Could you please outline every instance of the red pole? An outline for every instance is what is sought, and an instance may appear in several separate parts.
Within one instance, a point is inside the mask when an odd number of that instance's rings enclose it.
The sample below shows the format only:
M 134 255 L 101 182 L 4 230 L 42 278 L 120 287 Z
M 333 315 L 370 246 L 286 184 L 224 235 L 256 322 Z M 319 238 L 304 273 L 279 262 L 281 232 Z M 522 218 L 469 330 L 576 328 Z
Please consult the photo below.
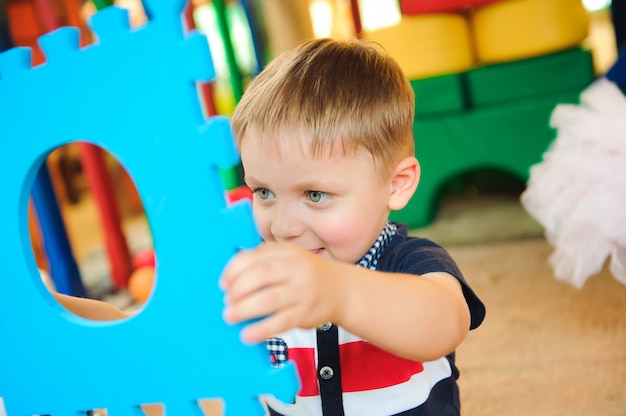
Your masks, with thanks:
M 359 7 L 358 0 L 351 0 L 351 8 L 355 33 L 357 38 L 361 38 L 362 34 L 362 27 Z
M 126 238 L 123 232 L 121 218 L 118 208 L 112 181 L 107 168 L 103 150 L 99 147 L 89 143 L 83 142 L 78 144 L 79 148 L 81 164 L 91 192 L 99 211 L 105 246 L 111 268 L 112 285 L 117 289 L 121 289 L 127 286 L 128 279 L 133 270 L 131 257 Z

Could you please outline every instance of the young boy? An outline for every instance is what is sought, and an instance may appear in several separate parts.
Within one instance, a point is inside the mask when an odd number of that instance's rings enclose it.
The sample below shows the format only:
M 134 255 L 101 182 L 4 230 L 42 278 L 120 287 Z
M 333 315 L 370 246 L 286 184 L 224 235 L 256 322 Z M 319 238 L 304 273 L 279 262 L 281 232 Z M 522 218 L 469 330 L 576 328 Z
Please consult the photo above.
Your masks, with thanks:
M 403 208 L 416 190 L 420 172 L 414 153 L 413 133 L 414 97 L 410 84 L 395 61 L 374 46 L 362 42 L 321 39 L 308 42 L 274 59 L 250 84 L 233 115 L 232 123 L 248 186 L 253 190 L 253 212 L 264 243 L 254 250 L 239 252 L 225 268 L 220 284 L 226 292 L 225 320 L 233 323 L 263 317 L 243 329 L 242 338 L 249 343 L 266 341 L 276 366 L 288 359 L 295 361 L 303 385 L 293 405 L 267 398 L 269 415 L 379 416 L 384 415 L 459 415 L 460 408 L 454 352 L 470 329 L 480 326 L 486 310 L 445 250 L 429 240 L 407 237 L 407 225 L 388 222 L 389 211 Z M 119 319 L 128 315 L 108 305 L 55 294 L 57 300 L 73 313 L 95 320 Z
M 246 183 L 253 191 L 253 213 L 264 243 L 255 249 L 237 254 L 225 269 L 220 283 L 226 294 L 225 320 L 234 323 L 262 317 L 244 328 L 242 338 L 249 343 L 267 340 L 277 366 L 287 358 L 296 362 L 302 385 L 294 404 L 285 404 L 268 397 L 269 415 L 459 415 L 460 408 L 454 352 L 470 329 L 480 326 L 486 310 L 445 250 L 429 240 L 407 237 L 407 226 L 387 221 L 390 211 L 403 208 L 416 190 L 420 174 L 413 141 L 414 94 L 409 83 L 394 60 L 371 44 L 318 38 L 274 59 L 250 84 L 232 116 L 232 123 L 244 170 Z

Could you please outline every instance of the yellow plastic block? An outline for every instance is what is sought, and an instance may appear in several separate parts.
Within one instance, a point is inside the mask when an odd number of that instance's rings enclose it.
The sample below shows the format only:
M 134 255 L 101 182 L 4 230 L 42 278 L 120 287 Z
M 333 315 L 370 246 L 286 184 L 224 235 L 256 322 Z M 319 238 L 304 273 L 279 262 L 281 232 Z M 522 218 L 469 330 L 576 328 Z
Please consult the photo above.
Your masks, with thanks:
M 381 44 L 398 62 L 409 79 L 418 79 L 466 71 L 473 67 L 474 61 L 470 37 L 469 24 L 466 18 L 459 14 L 429 14 L 426 15 L 403 16 L 399 24 L 374 31 L 363 33 L 363 38 Z
M 580 44 L 588 35 L 589 25 L 587 13 L 582 4 L 581 0 L 508 0 L 490 4 L 476 9 L 471 13 L 471 23 L 474 36 L 476 51 L 478 60 L 484 63 L 494 63 L 512 61 L 533 57 L 566 49 Z

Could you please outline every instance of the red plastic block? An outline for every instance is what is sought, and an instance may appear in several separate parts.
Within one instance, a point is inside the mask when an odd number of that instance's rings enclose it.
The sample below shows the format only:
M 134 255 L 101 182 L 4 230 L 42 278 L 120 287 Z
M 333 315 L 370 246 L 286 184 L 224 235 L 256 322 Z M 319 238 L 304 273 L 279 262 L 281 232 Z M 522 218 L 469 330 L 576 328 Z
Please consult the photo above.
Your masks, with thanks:
M 440 0 L 436 1 L 428 0 L 399 0 L 401 13 L 407 15 L 423 14 L 432 13 L 450 12 L 468 9 L 486 4 L 495 2 L 501 0 Z
M 247 186 L 243 185 L 231 190 L 227 191 L 227 200 L 230 205 L 241 200 L 252 200 L 252 190 Z

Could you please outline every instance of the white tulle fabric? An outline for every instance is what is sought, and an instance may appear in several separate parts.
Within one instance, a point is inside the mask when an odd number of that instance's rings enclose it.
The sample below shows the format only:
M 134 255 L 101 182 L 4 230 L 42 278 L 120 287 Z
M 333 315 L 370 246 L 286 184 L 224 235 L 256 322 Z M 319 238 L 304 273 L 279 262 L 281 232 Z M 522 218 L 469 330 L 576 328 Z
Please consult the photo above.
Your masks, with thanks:
M 557 137 L 543 157 L 543 161 L 531 168 L 528 186 L 521 196 L 522 205 L 545 229 L 546 238 L 555 249 L 549 260 L 557 279 L 568 282 L 579 288 L 583 287 L 588 278 L 601 270 L 610 256 L 610 271 L 617 280 L 626 284 L 626 98 L 615 84 L 604 78 L 599 78 L 582 93 L 579 105 L 558 105 L 552 113 L 550 124 L 557 130 Z

